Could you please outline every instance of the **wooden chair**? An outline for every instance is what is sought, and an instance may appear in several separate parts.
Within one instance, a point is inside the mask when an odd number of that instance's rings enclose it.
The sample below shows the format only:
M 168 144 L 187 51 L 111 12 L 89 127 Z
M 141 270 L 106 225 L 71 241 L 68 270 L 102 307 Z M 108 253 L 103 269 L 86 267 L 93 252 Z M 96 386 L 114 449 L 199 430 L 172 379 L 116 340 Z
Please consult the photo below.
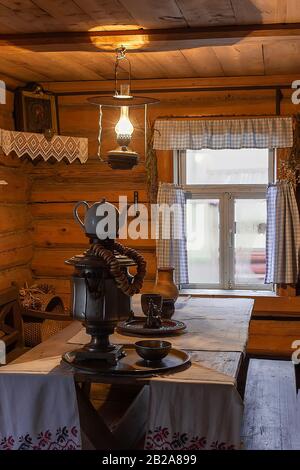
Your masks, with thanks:
M 6 363 L 11 362 L 29 349 L 24 347 L 24 334 L 22 317 L 21 313 L 22 309 L 19 300 L 19 293 L 17 287 L 11 287 L 0 292 L 0 340 L 4 341 L 6 348 Z

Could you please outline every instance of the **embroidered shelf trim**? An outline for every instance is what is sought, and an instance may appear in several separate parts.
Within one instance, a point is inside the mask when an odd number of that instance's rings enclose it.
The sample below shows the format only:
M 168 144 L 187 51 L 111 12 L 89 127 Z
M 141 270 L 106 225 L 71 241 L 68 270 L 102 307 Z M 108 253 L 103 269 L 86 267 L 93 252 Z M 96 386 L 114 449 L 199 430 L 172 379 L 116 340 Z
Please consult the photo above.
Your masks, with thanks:
M 49 141 L 43 134 L 5 130 L 1 129 L 1 146 L 5 155 L 9 155 L 13 151 L 19 158 L 26 156 L 34 160 L 39 157 L 42 157 L 44 161 L 48 161 L 51 157 L 60 162 L 64 159 L 68 160 L 69 163 L 73 163 L 78 158 L 82 164 L 88 160 L 88 140 L 89 139 L 69 136 L 54 135 Z

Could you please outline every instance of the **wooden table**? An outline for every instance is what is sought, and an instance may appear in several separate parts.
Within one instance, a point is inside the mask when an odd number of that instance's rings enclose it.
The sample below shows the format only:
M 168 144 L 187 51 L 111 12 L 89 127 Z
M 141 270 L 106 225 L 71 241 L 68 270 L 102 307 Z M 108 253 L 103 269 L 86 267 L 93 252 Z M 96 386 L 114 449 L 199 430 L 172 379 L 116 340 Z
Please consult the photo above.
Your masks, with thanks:
M 81 429 L 95 449 L 113 449 L 128 448 L 132 443 L 129 439 L 129 435 L 134 439 L 135 418 L 147 409 L 148 389 L 147 385 L 151 379 L 147 377 L 134 377 L 130 376 L 122 377 L 85 374 L 75 371 L 74 376 L 76 387 Z M 95 409 L 89 399 L 90 383 L 114 384 L 121 385 L 135 384 L 140 386 L 140 392 L 128 412 L 125 420 L 121 421 L 119 427 L 112 432 L 106 424 L 104 420 Z M 235 378 L 240 394 L 243 398 L 248 366 L 248 356 L 242 352 L 234 351 L 189 351 L 193 359 L 201 362 L 201 364 Z M 81 345 L 68 344 L 68 340 L 72 338 L 83 328 L 79 322 L 73 322 L 67 328 L 34 348 L 16 360 L 15 363 L 27 362 L 56 356 L 60 356 L 64 353 L 81 347 Z M 136 429 L 136 438 L 140 430 Z
M 244 299 L 192 299 L 187 303 L 185 299 L 179 299 L 176 304 L 176 311 L 174 317 L 187 323 L 188 329 L 181 335 L 170 339 L 175 347 L 188 350 L 192 357 L 192 367 L 195 371 L 189 371 L 194 380 L 206 380 L 199 369 L 213 369 L 209 373 L 219 372 L 226 375 L 234 388 L 235 384 L 243 398 L 246 380 L 248 361 L 245 352 L 250 317 L 253 301 Z M 149 384 L 153 379 L 148 377 L 116 376 L 91 375 L 72 371 L 75 379 L 80 422 L 82 433 L 95 449 L 127 449 L 134 445 L 134 438 L 138 438 L 142 433 L 142 429 L 138 429 L 138 418 L 145 417 L 145 424 L 147 419 Z M 91 383 L 108 384 L 125 388 L 133 384 L 137 386 L 139 393 L 117 428 L 112 431 L 107 425 L 103 417 L 96 410 L 91 402 L 89 395 Z M 76 335 L 82 339 L 82 333 L 78 334 L 83 326 L 78 322 L 74 322 L 61 332 L 37 346 L 19 358 L 16 362 L 21 363 L 54 357 L 59 359 L 63 353 L 82 347 Z M 114 335 L 111 342 L 122 343 L 128 341 L 134 343 L 138 339 Z M 133 301 L 133 306 L 135 313 L 139 314 L 140 299 L 136 296 Z M 182 380 L 180 371 L 179 374 L 171 376 L 170 380 Z M 123 402 L 123 394 L 121 390 L 120 397 Z

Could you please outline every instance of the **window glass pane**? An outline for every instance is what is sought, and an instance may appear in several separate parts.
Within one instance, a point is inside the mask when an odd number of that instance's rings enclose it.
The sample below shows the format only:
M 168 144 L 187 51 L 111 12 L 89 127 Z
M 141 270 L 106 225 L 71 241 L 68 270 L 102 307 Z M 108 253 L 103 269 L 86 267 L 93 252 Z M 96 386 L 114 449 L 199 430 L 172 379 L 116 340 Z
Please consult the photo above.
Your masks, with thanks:
M 189 279 L 190 283 L 219 284 L 219 199 L 188 199 L 186 208 L 187 220 L 187 243 L 188 257 Z
M 186 184 L 212 185 L 221 184 L 268 184 L 268 161 L 269 149 L 246 149 L 214 150 L 204 149 L 199 151 L 187 150 L 186 155 Z
M 235 284 L 247 285 L 264 284 L 266 256 L 265 248 L 266 238 L 266 199 L 236 199 L 234 204 L 235 216 L 235 238 L 234 242 L 235 250 Z

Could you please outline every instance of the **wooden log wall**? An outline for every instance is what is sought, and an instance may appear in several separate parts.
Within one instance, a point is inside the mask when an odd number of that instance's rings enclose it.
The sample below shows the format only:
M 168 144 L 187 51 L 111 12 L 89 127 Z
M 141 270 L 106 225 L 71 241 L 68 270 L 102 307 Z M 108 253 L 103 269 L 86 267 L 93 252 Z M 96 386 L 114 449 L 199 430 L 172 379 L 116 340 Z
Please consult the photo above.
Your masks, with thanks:
M 30 229 L 31 220 L 31 216 L 28 204 L 30 189 L 30 176 L 24 169 L 28 165 L 12 157 L 0 154 L 0 181 L 4 181 L 8 184 L 0 184 L 0 290 L 7 288 L 14 282 L 21 286 L 26 281 L 31 283 L 32 278 L 30 265 L 33 255 L 33 248 Z M 0 128 L 9 129 L 13 129 L 13 118 L 12 114 L 13 106 L 13 93 L 7 91 L 6 104 L 0 104 Z
M 73 219 L 72 209 L 76 201 L 83 199 L 91 203 L 104 197 L 112 203 L 118 203 L 118 195 L 127 195 L 129 203 L 133 202 L 133 191 L 138 191 L 139 201 L 148 204 L 145 164 L 142 164 L 130 171 L 114 171 L 96 157 L 97 148 L 98 110 L 87 103 L 85 94 L 76 94 L 69 96 L 62 95 L 58 97 L 59 108 L 60 128 L 62 134 L 89 137 L 89 161 L 85 164 L 75 163 L 71 165 L 63 163 L 53 165 L 42 163 L 31 167 L 32 187 L 30 197 L 30 209 L 32 220 L 32 235 L 34 247 L 34 254 L 32 262 L 32 273 L 35 280 L 53 284 L 68 304 L 70 288 L 69 276 L 73 270 L 63 263 L 67 258 L 83 251 L 87 246 L 87 241 L 80 228 Z M 161 100 L 160 104 L 150 108 L 149 116 L 152 121 L 159 116 L 205 116 L 276 115 L 276 91 L 265 89 L 249 90 L 211 91 L 173 91 L 166 93 L 156 91 L 150 95 Z M 300 310 L 299 299 L 286 296 L 283 304 L 280 298 L 256 299 L 249 344 L 249 353 L 290 356 L 292 340 L 300 338 Z M 149 290 L 153 284 L 156 269 L 155 244 L 153 240 L 128 240 L 123 243 L 135 247 L 144 254 L 148 263 L 147 279 L 144 290 Z M 115 112 L 104 110 L 102 154 L 115 147 L 114 125 L 118 116 Z M 140 152 L 143 159 L 143 134 L 141 130 L 143 119 L 141 111 L 133 111 L 130 116 L 135 128 L 132 147 Z M 170 152 L 158 152 L 158 161 L 159 175 L 162 181 L 170 180 L 172 173 L 172 156 Z M 287 115 L 300 111 L 290 102 L 291 90 L 282 90 L 281 115 Z M 60 92 L 78 91 L 78 84 L 57 84 Z M 91 84 L 92 88 L 101 90 L 101 82 L 97 86 Z M 273 315 L 278 315 L 275 321 Z M 52 84 L 54 90 L 56 85 Z
M 70 267 L 64 264 L 65 259 L 84 250 L 87 245 L 87 241 L 80 228 L 73 219 L 72 209 L 76 201 L 83 199 L 91 203 L 104 197 L 112 203 L 118 203 L 118 195 L 127 195 L 129 204 L 133 202 L 134 191 L 138 191 L 139 202 L 149 204 L 146 183 L 146 171 L 143 163 L 129 171 L 117 171 L 111 169 L 97 158 L 98 109 L 88 103 L 86 94 L 58 96 L 60 129 L 62 134 L 89 137 L 89 161 L 85 164 L 75 163 L 69 166 L 64 163 L 52 165 L 40 163 L 32 170 L 33 181 L 30 199 L 34 248 L 32 271 L 35 279 L 54 284 L 61 295 L 68 301 L 69 297 L 69 277 L 72 271 Z M 158 92 L 150 94 L 155 98 L 161 99 L 161 104 L 150 107 L 149 116 L 152 122 L 157 116 L 174 115 L 186 115 L 245 114 L 271 114 L 275 112 L 274 90 L 250 90 L 226 92 L 169 92 L 165 94 Z M 124 244 L 135 247 L 141 251 L 147 260 L 147 280 L 144 289 L 149 289 L 153 284 L 156 269 L 155 240 L 123 240 Z M 116 111 L 103 110 L 102 152 L 103 156 L 116 146 L 114 128 L 118 115 Z M 130 116 L 135 129 L 131 147 L 140 153 L 144 161 L 143 110 L 133 110 Z M 171 162 L 165 165 L 159 161 L 160 180 L 169 179 Z M 71 88 L 65 88 L 67 93 Z

